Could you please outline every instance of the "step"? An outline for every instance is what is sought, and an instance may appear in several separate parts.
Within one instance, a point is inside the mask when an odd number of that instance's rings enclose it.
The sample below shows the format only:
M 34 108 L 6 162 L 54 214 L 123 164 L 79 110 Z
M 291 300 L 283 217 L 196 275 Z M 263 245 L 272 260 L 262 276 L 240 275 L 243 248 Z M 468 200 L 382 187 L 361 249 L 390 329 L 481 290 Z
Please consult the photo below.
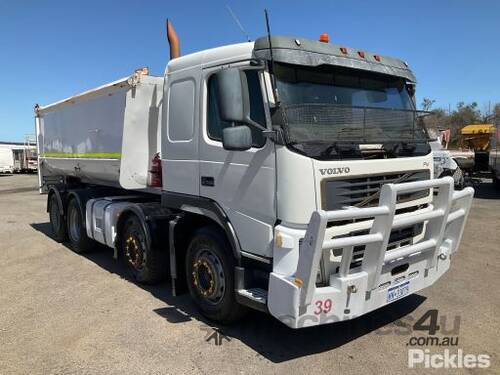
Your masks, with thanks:
M 241 303 L 262 311 L 267 311 L 267 291 L 261 288 L 251 288 L 249 289 L 238 289 L 237 291 L 238 301 Z

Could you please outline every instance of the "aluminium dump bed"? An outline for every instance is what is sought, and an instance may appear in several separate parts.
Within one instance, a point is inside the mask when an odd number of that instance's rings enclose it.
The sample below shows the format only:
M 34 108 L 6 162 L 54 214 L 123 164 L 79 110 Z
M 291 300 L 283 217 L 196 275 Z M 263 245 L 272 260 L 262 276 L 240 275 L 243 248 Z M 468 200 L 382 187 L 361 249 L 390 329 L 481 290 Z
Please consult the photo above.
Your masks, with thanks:
M 45 179 L 56 176 L 72 176 L 80 178 L 82 182 L 131 189 L 146 189 L 149 163 L 152 157 L 158 150 L 157 137 L 161 112 L 161 102 L 163 91 L 163 78 L 136 73 L 130 76 L 49 105 L 35 107 L 39 158 L 39 165 L 41 185 Z

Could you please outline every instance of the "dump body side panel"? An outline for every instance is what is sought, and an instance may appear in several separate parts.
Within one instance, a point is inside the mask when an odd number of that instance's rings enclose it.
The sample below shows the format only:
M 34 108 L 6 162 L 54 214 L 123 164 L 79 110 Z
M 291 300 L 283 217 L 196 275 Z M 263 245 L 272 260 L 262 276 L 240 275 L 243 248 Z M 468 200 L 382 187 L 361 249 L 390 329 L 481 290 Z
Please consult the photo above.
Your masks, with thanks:
M 154 153 L 158 150 L 157 139 L 159 116 L 158 108 L 161 97 L 163 78 L 135 75 L 46 107 L 40 107 L 37 112 L 39 123 L 38 136 L 40 151 L 39 157 L 42 181 L 45 176 L 70 176 L 75 177 L 86 183 L 133 189 L 146 189 L 148 163 Z M 127 159 L 125 164 L 121 158 Z

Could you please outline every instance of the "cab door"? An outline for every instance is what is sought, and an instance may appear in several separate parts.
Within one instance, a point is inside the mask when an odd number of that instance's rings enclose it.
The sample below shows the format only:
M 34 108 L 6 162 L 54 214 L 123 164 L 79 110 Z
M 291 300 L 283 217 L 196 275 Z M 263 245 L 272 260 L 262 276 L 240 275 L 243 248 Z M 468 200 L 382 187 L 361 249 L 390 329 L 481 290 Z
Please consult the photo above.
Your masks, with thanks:
M 200 195 L 212 199 L 218 203 L 226 213 L 235 231 L 243 251 L 261 256 L 272 257 L 273 228 L 276 220 L 276 197 L 275 150 L 274 143 L 263 136 L 261 130 L 251 127 L 252 137 L 252 147 L 245 151 L 229 151 L 224 149 L 222 143 L 222 129 L 232 125 L 221 120 L 217 96 L 218 84 L 216 75 L 218 68 L 203 71 L 202 122 L 199 148 L 200 152 Z M 264 102 L 262 71 L 249 66 L 243 66 L 249 89 L 251 118 L 263 126 L 269 127 L 269 115 Z
M 179 70 L 169 74 L 164 86 L 162 123 L 161 144 L 163 188 L 164 190 L 197 196 L 199 195 L 199 159 L 198 155 L 199 133 L 199 111 L 195 110 L 199 107 L 199 82 L 201 72 L 199 68 Z

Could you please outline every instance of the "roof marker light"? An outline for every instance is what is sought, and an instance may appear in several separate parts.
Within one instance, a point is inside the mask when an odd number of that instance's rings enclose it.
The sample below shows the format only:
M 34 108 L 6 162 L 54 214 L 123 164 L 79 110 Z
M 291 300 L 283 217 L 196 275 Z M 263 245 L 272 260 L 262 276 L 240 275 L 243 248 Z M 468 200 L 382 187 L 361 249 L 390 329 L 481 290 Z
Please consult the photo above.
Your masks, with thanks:
M 321 42 L 328 43 L 330 38 L 329 39 L 329 35 L 326 33 L 322 33 L 319 38 L 320 43 Z
M 362 58 L 365 58 L 365 52 L 361 51 L 358 51 L 358 55 Z
M 347 54 L 347 48 L 343 47 L 340 47 L 340 50 L 342 54 Z
M 376 61 L 380 62 L 381 60 L 381 59 L 379 55 L 375 55 L 373 56 Z

